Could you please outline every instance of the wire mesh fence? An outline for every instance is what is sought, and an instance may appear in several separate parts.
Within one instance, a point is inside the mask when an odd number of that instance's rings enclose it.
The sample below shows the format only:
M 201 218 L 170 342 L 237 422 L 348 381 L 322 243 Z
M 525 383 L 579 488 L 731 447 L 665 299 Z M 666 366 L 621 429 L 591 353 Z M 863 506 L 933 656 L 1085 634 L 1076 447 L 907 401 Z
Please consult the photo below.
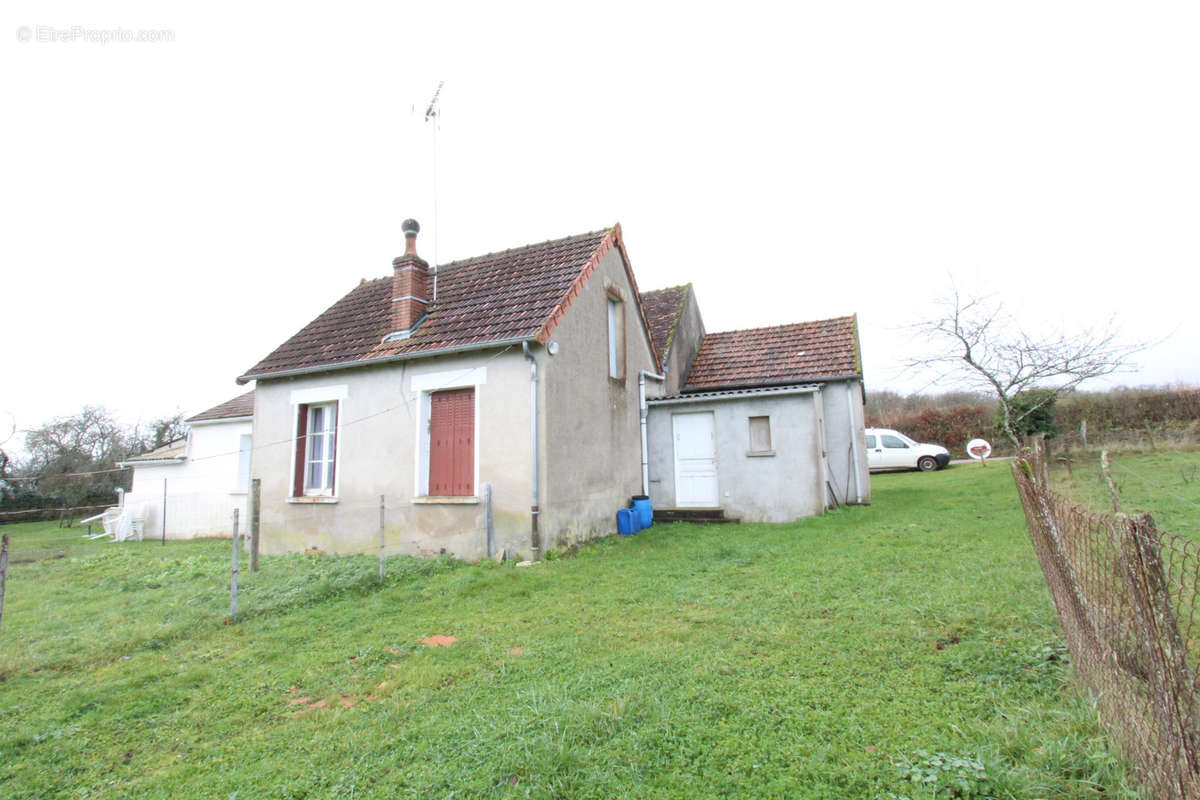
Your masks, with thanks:
M 1042 567 L 1081 683 L 1094 699 L 1101 718 L 1154 798 L 1177 800 L 1200 797 L 1200 705 L 1197 701 L 1197 671 L 1200 667 L 1200 550 L 1193 541 L 1158 530 L 1149 514 L 1098 513 L 1078 505 L 1052 490 L 1047 481 L 1044 451 L 1037 447 L 1014 460 L 1012 466 L 1035 551 Z

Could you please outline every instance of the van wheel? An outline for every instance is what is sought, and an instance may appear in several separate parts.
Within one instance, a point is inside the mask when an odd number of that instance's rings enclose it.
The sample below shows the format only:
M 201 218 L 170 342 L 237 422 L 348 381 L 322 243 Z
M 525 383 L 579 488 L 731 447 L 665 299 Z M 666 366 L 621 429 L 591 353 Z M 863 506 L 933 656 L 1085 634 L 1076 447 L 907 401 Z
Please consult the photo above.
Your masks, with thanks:
M 921 471 L 933 471 L 937 469 L 937 461 L 932 457 L 926 456 L 920 458 L 917 463 L 917 468 Z

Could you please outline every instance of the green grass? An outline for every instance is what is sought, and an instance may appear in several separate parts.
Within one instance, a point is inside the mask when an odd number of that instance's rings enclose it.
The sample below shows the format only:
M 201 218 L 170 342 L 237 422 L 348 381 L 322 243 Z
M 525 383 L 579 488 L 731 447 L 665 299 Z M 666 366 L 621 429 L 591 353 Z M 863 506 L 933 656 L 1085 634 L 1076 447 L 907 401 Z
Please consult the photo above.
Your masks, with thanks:
M 995 466 L 873 477 L 874 504 L 788 525 L 657 526 L 634 537 L 611 537 L 569 556 L 528 568 L 394 557 L 381 587 L 371 557 L 265 557 L 259 574 L 243 573 L 242 620 L 227 626 L 229 542 L 74 545 L 69 555 L 13 565 L 0 640 L 0 794 L 7 798 L 414 797 L 930 797 L 907 777 L 960 778 L 961 796 L 1019 798 L 1134 798 L 1121 764 L 1106 748 L 1086 705 L 1074 699 L 1058 626 L 1026 534 L 1008 468 Z M 38 531 L 9 525 L 16 547 L 32 547 Z M 417 643 L 433 633 L 458 637 L 448 649 Z
M 1110 454 L 1122 509 L 1127 513 L 1148 512 L 1152 514 L 1159 529 L 1200 541 L 1200 450 L 1159 449 L 1151 452 L 1115 451 Z M 1072 464 L 1070 474 L 1058 458 L 1062 453 L 1051 454 L 1057 465 L 1050 476 L 1054 488 L 1096 511 L 1111 511 L 1111 496 L 1101 476 L 1098 451 L 1071 451 Z

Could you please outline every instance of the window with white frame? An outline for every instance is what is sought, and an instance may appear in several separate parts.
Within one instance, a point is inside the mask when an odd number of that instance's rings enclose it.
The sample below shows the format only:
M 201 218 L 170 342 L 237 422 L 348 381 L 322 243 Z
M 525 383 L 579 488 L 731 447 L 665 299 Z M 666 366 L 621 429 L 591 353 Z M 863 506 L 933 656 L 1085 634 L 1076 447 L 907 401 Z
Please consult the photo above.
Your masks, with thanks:
M 335 472 L 338 402 L 316 404 L 300 404 L 298 408 L 295 481 L 294 496 L 332 496 Z
M 481 387 L 487 384 L 487 366 L 481 366 L 463 370 L 423 373 L 411 377 L 410 388 L 417 398 L 417 413 L 413 414 L 415 426 L 414 473 L 414 502 L 477 502 L 477 492 L 480 482 L 478 458 L 479 410 L 477 403 L 481 395 Z
M 621 381 L 625 376 L 625 369 L 624 304 L 621 299 L 610 293 L 607 299 L 608 339 L 608 354 L 609 378 Z

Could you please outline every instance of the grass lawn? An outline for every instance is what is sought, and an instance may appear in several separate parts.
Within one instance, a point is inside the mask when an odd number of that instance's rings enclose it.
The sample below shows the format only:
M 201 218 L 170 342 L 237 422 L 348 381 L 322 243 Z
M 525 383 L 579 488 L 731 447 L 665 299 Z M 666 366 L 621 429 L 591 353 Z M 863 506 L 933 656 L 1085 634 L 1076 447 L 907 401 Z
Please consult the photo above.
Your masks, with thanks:
M 13 798 L 779 797 L 848 798 L 930 797 L 932 788 L 956 779 L 960 797 L 1047 798 L 1134 798 L 1121 765 L 1106 748 L 1085 705 L 1073 698 L 1054 612 L 1030 545 L 1007 464 L 872 477 L 875 504 L 786 525 L 659 526 L 633 537 L 610 537 L 578 553 L 527 568 L 393 557 L 382 587 L 372 557 L 264 557 L 261 572 L 243 577 L 240 621 L 228 626 L 228 542 L 72 544 L 61 557 L 13 563 L 0 638 L 0 797 Z M 16 552 L 53 554 L 57 529 L 8 525 Z M 434 634 L 458 637 L 448 648 L 417 642 Z M 937 780 L 922 788 L 909 777 Z
M 1200 541 L 1200 450 L 1161 449 L 1153 452 L 1113 451 L 1110 455 L 1123 511 L 1129 513 L 1148 512 L 1152 514 L 1159 529 Z M 1070 475 L 1060 461 L 1050 477 L 1054 488 L 1083 504 L 1100 511 L 1111 510 L 1110 494 L 1100 474 L 1099 451 L 1071 451 L 1072 465 Z M 1051 453 L 1055 462 L 1061 453 Z

